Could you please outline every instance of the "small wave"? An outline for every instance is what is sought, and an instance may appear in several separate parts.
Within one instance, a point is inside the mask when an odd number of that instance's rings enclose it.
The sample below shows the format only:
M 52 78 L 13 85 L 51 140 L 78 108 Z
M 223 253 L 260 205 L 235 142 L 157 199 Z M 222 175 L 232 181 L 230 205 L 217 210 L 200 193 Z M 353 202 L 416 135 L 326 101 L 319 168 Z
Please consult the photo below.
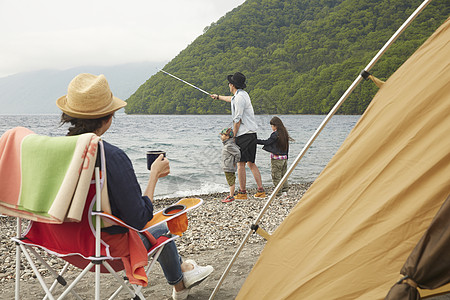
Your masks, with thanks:
M 195 195 L 199 195 L 206 194 L 226 192 L 228 191 L 228 186 L 225 184 L 209 183 L 205 183 L 196 188 L 190 188 L 185 190 L 173 191 L 166 191 L 166 193 L 159 191 L 158 196 L 155 198 L 159 199 L 170 198 L 174 198 L 181 197 L 179 198 L 187 197 Z

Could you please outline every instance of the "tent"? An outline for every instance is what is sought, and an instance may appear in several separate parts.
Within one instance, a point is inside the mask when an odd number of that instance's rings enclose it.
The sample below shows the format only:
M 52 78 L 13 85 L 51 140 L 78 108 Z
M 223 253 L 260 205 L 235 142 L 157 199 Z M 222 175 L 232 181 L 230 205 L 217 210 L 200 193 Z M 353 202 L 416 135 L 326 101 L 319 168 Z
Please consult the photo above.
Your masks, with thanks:
M 450 194 L 450 18 L 385 82 L 338 151 L 292 211 L 272 235 L 241 289 L 236 299 L 383 299 L 402 276 L 400 272 L 408 257 L 424 235 L 436 215 Z M 440 276 L 439 285 L 450 282 L 449 273 L 450 265 L 448 259 L 442 261 L 448 264 L 440 269 L 447 271 L 432 276 Z M 437 226 L 444 227 L 444 232 L 450 230 L 450 218 L 447 214 Z M 433 243 L 438 247 L 446 243 Z

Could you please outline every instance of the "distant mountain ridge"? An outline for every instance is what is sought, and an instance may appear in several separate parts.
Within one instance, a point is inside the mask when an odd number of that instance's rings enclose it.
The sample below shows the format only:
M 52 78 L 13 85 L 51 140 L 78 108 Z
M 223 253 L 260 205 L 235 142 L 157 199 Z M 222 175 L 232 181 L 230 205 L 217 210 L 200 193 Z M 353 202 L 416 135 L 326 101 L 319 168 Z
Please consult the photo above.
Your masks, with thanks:
M 248 0 L 203 30 L 204 34 L 200 36 L 166 65 L 164 70 L 211 93 L 229 94 L 226 76 L 240 70 L 247 78 L 247 86 L 256 114 L 323 114 L 327 113 L 362 70 L 402 24 L 420 4 L 422 0 L 268 0 Z M 156 73 L 130 97 L 125 112 L 131 114 L 218 114 L 230 112 L 230 105 L 222 101 L 211 101 L 210 97 L 189 86 L 161 73 Z M 420 14 L 379 61 L 371 71 L 376 77 L 385 80 L 448 18 L 450 11 L 448 0 L 433 0 Z M 362 114 L 378 89 L 370 82 L 362 82 L 337 112 L 343 114 Z
M 134 63 L 112 66 L 92 66 L 78 67 L 65 70 L 42 70 L 11 75 L 6 77 L 0 78 L 0 114 L 39 114 L 58 113 L 60 112 L 55 103 L 56 99 L 66 94 L 68 85 L 75 76 L 80 73 L 104 74 L 108 81 L 113 94 L 121 99 L 125 100 L 135 92 L 138 87 L 144 83 L 147 79 L 158 71 L 157 68 L 161 68 L 165 62 L 143 62 L 141 63 Z

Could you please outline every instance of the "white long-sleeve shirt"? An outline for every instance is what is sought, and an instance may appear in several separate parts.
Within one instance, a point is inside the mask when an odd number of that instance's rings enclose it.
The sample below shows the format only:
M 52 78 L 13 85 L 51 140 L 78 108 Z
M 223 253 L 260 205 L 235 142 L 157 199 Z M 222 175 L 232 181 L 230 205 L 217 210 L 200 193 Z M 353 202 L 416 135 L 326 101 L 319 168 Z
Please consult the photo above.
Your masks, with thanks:
M 250 98 L 247 92 L 239 88 L 234 95 L 231 100 L 231 109 L 233 121 L 235 123 L 239 122 L 241 119 L 241 123 L 238 131 L 239 132 L 235 133 L 237 137 L 247 133 L 255 133 L 258 127 L 256 121 L 253 108 L 251 102 Z

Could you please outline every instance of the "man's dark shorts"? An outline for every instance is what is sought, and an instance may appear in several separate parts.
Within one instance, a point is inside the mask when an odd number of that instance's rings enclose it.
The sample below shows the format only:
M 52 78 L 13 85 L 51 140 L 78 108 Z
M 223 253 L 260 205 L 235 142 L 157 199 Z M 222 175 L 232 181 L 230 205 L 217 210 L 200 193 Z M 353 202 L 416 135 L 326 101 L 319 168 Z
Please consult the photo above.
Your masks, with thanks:
M 242 135 L 235 138 L 235 140 L 236 144 L 240 147 L 241 155 L 240 162 L 250 162 L 255 163 L 256 152 L 257 146 L 257 134 L 255 133 L 249 133 Z

